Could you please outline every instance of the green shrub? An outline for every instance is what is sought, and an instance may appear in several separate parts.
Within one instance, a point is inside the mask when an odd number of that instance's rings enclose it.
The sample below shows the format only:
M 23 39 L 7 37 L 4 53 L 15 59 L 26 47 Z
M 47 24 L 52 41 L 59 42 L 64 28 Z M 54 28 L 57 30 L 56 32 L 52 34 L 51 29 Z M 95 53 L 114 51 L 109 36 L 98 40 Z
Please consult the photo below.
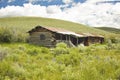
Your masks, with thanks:
M 56 47 L 64 48 L 67 48 L 67 44 L 66 44 L 62 42 L 58 43 L 57 42 Z
M 68 54 L 69 52 L 69 50 L 66 44 L 64 43 L 58 43 L 56 46 L 55 50 L 54 48 L 54 53 L 55 55 L 64 54 Z
M 2 62 L 0 62 L 0 77 L 1 75 L 0 80 L 4 80 L 6 76 L 7 77 L 11 79 L 15 77 L 14 71 L 10 65 L 12 63 L 4 61 Z
M 0 27 L 0 42 L 11 42 L 12 38 L 12 33 L 10 29 L 6 27 Z
M 6 47 L 4 47 L 4 48 L 0 46 L 0 61 L 2 61 L 9 53 L 9 49 Z
M 111 40 L 111 43 L 120 43 L 120 36 L 115 37 L 117 36 L 115 36 L 111 36 L 113 37 L 105 38 L 105 43 L 109 43 Z
M 49 49 L 45 47 L 41 47 L 41 53 L 46 53 L 46 54 L 50 53 L 50 50 Z
M 29 54 L 33 56 L 33 55 L 37 55 L 39 52 L 39 50 L 35 48 L 31 48 L 33 49 L 28 49 L 27 52 L 27 54 Z
M 21 32 L 20 31 L 16 29 L 16 30 L 12 28 L 4 27 L 0 27 L 0 42 L 8 42 L 6 43 L 15 42 L 26 42 L 26 41 L 28 37 L 29 36 L 25 33 Z

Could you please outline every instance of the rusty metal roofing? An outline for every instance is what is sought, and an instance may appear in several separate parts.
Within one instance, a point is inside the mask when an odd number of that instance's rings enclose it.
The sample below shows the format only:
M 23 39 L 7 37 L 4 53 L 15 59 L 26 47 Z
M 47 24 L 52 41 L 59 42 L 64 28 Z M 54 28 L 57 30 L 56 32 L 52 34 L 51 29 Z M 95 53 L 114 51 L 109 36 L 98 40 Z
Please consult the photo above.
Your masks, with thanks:
M 42 27 L 48 29 L 49 30 L 57 33 L 66 34 L 73 34 L 74 32 L 63 29 L 59 28 L 47 27 Z
M 51 31 L 62 34 L 71 35 L 79 37 L 84 37 L 84 35 L 78 34 L 74 32 L 63 29 L 59 28 L 55 28 L 47 27 L 43 27 Z
M 96 35 L 89 33 L 82 33 L 78 34 L 74 32 L 63 29 L 60 28 L 48 27 L 36 26 L 35 28 L 27 32 L 30 33 L 36 31 L 38 29 L 43 28 L 56 33 L 67 35 L 71 35 L 77 37 L 104 37 L 100 35 Z
M 70 35 L 78 37 L 84 37 L 84 35 L 78 34 L 74 32 L 63 29 L 59 28 L 48 27 L 36 26 L 35 28 L 27 32 L 29 32 L 29 33 L 33 32 L 37 29 L 42 28 L 44 28 L 50 31 L 57 33 L 66 35 Z
M 83 35 L 87 37 L 104 37 L 104 36 L 96 34 L 86 33 L 80 33 Z

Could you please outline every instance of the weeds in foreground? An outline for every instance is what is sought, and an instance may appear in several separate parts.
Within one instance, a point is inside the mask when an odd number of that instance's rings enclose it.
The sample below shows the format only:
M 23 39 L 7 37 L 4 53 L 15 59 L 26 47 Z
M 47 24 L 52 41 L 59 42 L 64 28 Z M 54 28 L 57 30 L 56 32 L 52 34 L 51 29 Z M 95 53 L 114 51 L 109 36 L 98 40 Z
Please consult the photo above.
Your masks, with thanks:
M 120 45 L 116 44 L 114 44 L 115 48 L 111 48 L 111 50 L 108 45 L 92 45 L 88 47 L 84 47 L 82 46 L 69 48 L 64 44 L 59 44 L 56 48 L 50 49 L 42 47 L 32 45 L 21 43 L 16 43 L 12 44 L 1 44 L 0 49 L 0 58 L 1 56 L 0 65 L 0 80 L 119 80 L 120 78 Z

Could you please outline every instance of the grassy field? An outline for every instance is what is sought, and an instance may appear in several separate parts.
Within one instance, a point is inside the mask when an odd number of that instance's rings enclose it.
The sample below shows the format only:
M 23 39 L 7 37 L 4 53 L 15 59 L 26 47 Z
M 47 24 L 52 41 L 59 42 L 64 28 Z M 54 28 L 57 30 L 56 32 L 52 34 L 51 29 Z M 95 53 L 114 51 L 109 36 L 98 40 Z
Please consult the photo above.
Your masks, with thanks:
M 55 48 L 49 48 L 41 47 L 24 43 L 15 43 L 13 44 L 1 44 L 0 47 L 0 80 L 120 80 L 120 44 L 108 45 L 110 44 L 102 45 L 92 45 L 88 47 L 83 47 L 81 46 L 77 47 L 67 48 L 65 44 L 61 43 L 57 44 L 57 47 Z
M 29 17 L 15 17 L 13 18 L 0 18 L 0 80 L 120 80 L 120 35 L 104 31 L 90 27 L 75 23 L 59 20 L 45 18 Z M 83 33 L 87 32 L 96 34 L 100 34 L 105 35 L 106 42 L 103 44 L 97 44 L 89 46 L 87 46 L 67 47 L 67 45 L 63 43 L 61 43 L 57 44 L 55 48 L 49 48 L 33 45 L 26 43 L 26 42 L 28 35 L 26 32 L 35 27 L 37 25 L 38 25 L 63 28 L 69 30 L 74 31 L 78 33 Z

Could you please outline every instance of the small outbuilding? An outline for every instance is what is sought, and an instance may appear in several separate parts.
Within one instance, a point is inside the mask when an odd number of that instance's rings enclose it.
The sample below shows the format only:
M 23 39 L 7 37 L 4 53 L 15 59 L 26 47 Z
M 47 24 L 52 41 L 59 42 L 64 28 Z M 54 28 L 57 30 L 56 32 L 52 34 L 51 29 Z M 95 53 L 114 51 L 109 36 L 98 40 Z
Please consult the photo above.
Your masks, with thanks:
M 92 36 L 85 34 L 78 34 L 74 32 L 66 30 L 60 28 L 46 27 L 40 26 L 36 26 L 35 28 L 27 32 L 30 34 L 29 43 L 43 46 L 50 47 L 55 47 L 56 44 L 60 42 L 64 42 L 65 43 L 69 46 L 76 46 L 80 44 L 84 44 L 86 46 L 90 45 L 88 44 L 97 43 L 103 43 L 104 39 L 103 37 L 99 36 Z

